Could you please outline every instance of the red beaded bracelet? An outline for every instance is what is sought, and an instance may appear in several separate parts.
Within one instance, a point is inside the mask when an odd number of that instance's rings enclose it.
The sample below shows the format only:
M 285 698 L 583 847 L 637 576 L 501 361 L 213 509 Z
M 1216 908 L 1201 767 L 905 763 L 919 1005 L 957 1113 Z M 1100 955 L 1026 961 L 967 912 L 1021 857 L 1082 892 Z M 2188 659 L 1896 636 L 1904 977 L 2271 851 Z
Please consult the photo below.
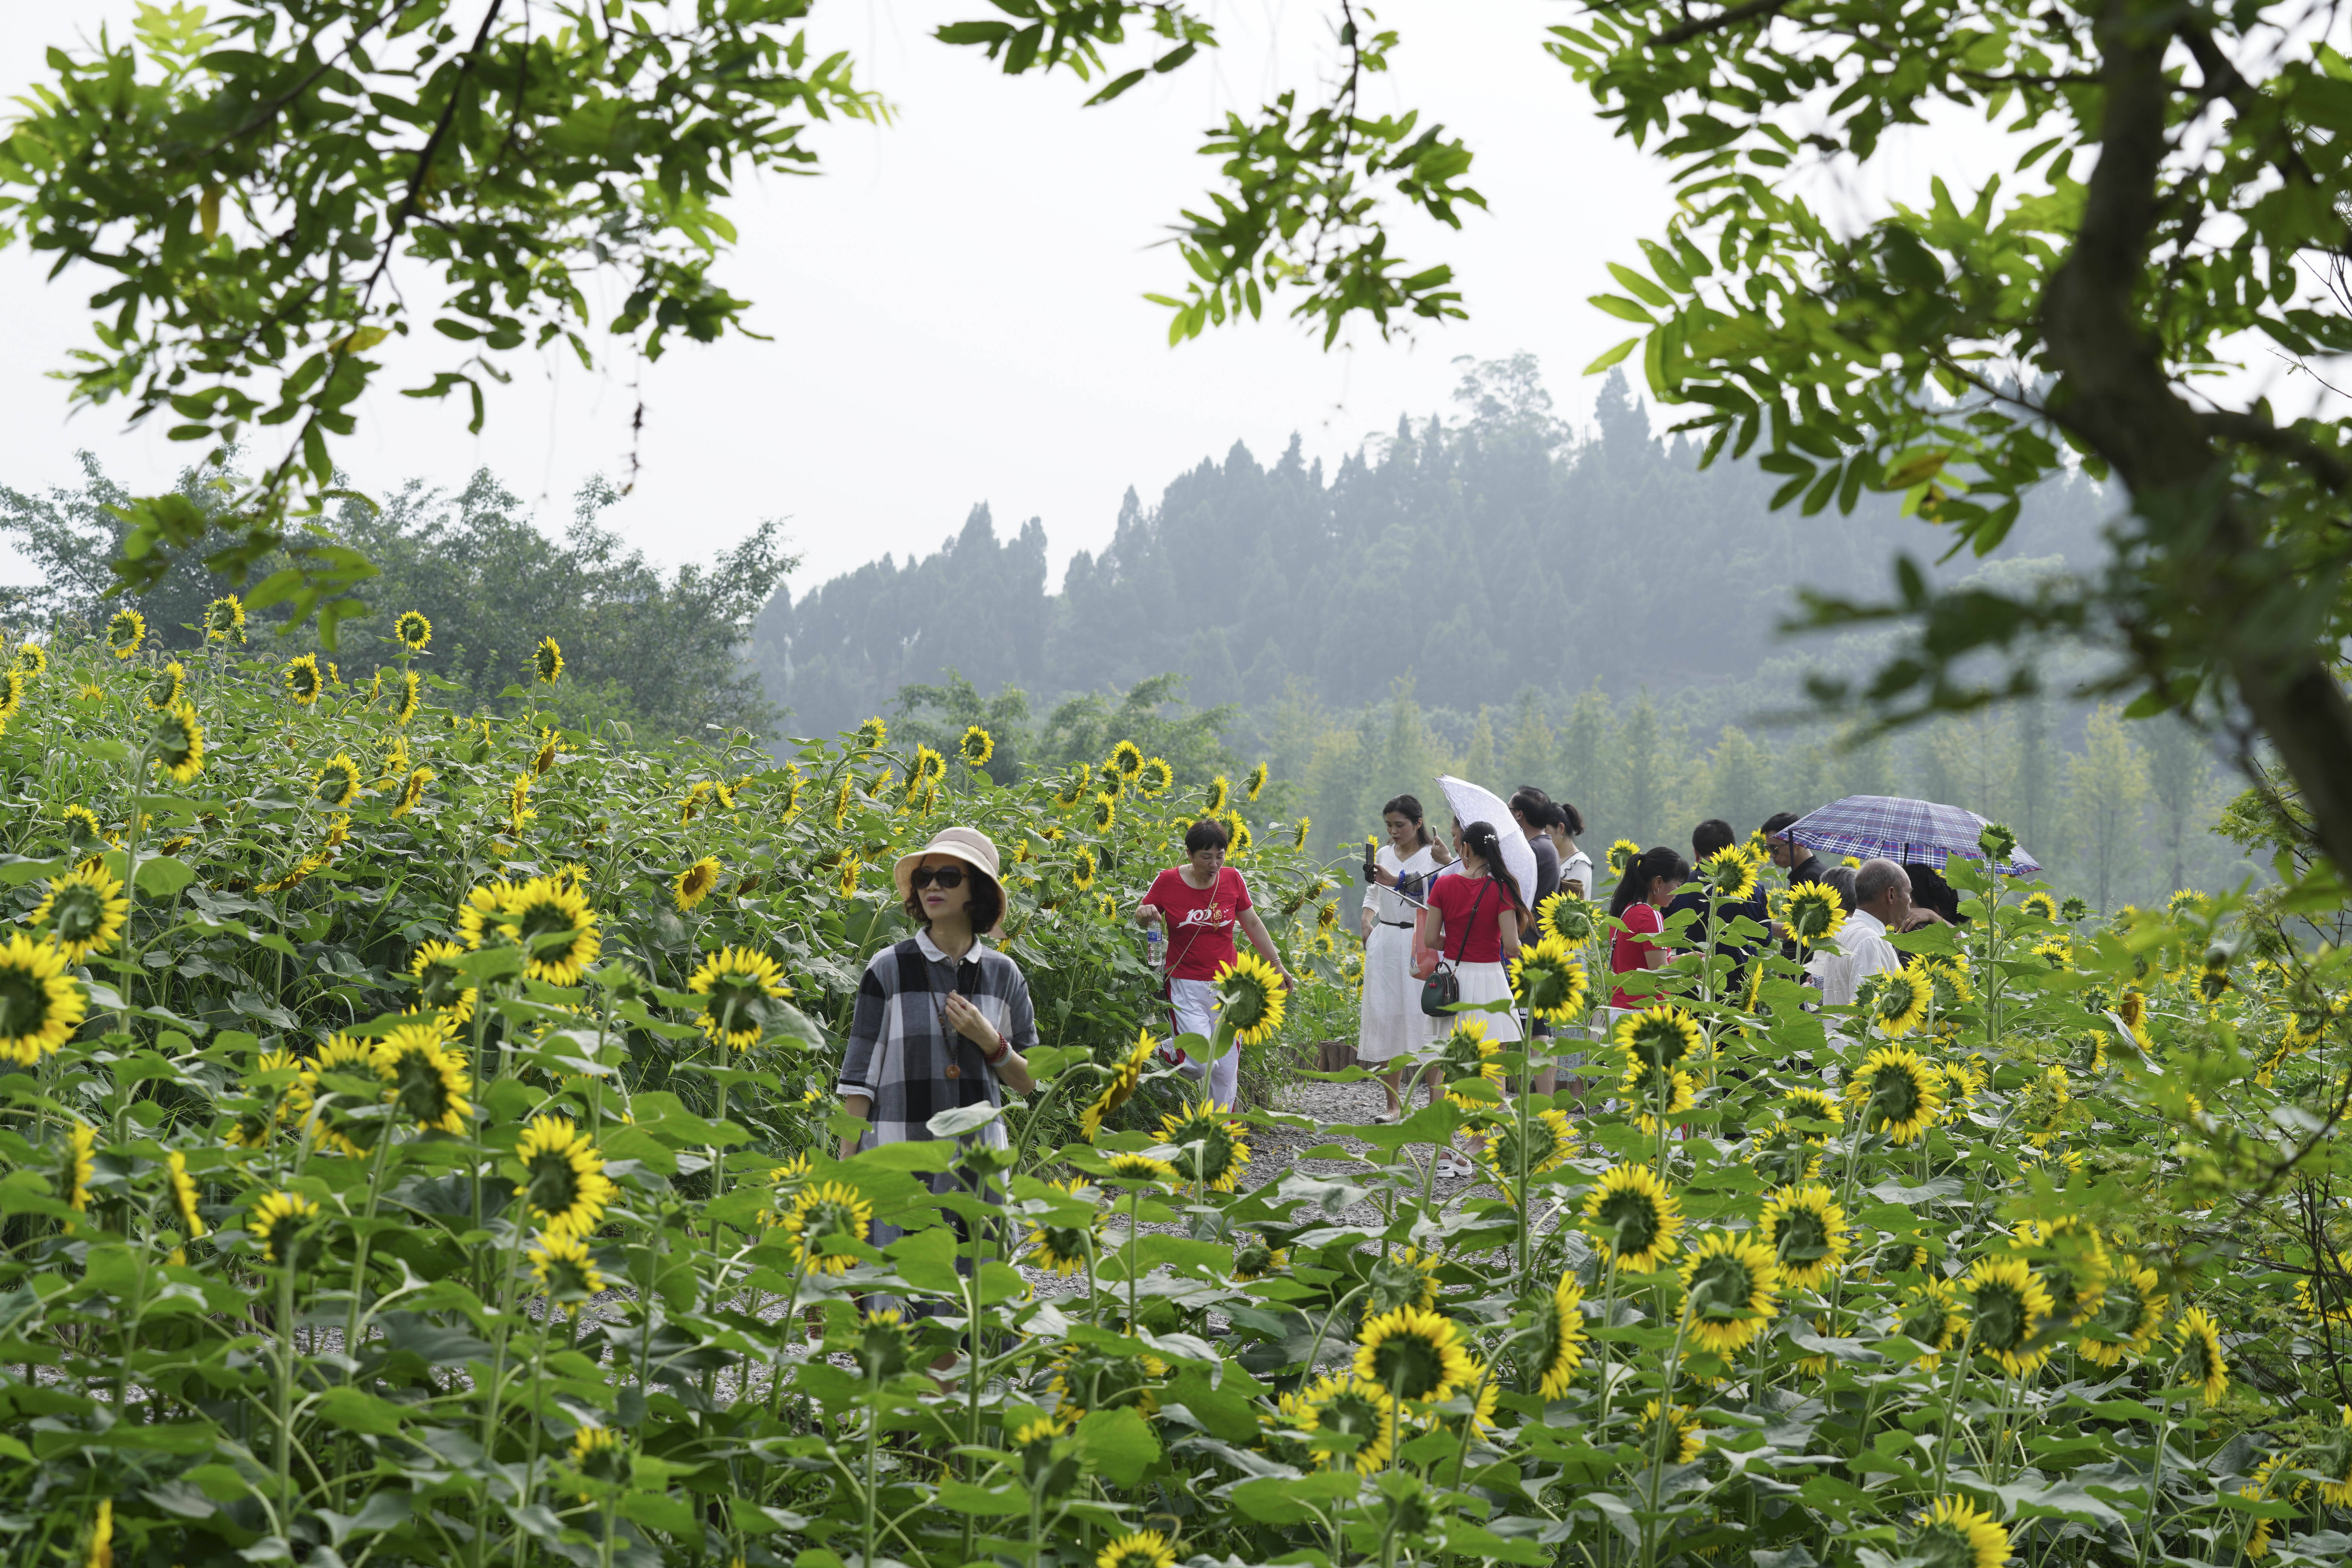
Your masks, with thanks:
M 983 1052 L 983 1058 L 986 1065 L 993 1068 L 1009 1057 L 1012 1048 L 1008 1040 L 1000 1035 L 996 1051 L 992 1055 Z

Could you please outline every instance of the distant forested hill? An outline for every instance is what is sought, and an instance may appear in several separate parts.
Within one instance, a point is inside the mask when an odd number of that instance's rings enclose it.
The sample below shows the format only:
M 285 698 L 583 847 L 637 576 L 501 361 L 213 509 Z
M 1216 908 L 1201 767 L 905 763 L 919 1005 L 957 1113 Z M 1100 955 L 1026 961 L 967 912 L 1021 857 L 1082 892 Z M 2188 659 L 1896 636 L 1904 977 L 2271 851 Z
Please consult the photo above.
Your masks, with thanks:
M 1297 438 L 1269 467 L 1243 446 L 1174 479 L 1150 508 L 1129 489 L 1108 547 L 1073 557 L 1058 593 L 1048 581 L 1045 529 L 1034 519 L 1003 539 L 983 502 L 936 554 L 902 563 L 887 556 L 794 598 L 780 590 L 754 625 L 754 658 L 790 733 L 827 733 L 888 709 L 899 688 L 960 672 L 984 692 L 1017 685 L 1041 704 L 1072 692 L 1123 689 L 1163 670 L 1186 674 L 1192 705 L 1272 703 L 1294 677 L 1319 701 L 1343 710 L 1387 699 L 1397 678 L 1412 676 L 1423 700 L 1472 709 L 1531 687 L 1550 692 L 1750 687 L 1760 667 L 1790 651 L 1772 638 L 1800 584 L 1853 596 L 1881 595 L 1896 550 L 1933 555 L 1944 542 L 1883 497 L 1869 497 L 1850 515 L 1769 510 L 1777 478 L 1727 460 L 1702 472 L 1685 442 L 1657 438 L 1643 406 L 1613 372 L 1600 395 L 1594 427 L 1575 433 L 1556 419 L 1531 357 L 1468 368 L 1452 420 L 1399 421 L 1394 437 L 1345 458 L 1333 473 L 1303 460 Z M 2011 537 L 2017 553 L 2088 563 L 2106 505 L 2096 487 L 2081 480 L 2036 495 Z

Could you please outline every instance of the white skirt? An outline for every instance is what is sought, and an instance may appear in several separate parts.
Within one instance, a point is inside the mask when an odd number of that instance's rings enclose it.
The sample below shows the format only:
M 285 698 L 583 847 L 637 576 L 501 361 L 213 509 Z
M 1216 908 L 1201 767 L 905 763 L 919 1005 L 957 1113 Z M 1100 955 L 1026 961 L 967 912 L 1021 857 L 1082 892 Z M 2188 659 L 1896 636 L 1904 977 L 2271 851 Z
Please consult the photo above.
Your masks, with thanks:
M 1501 962 L 1476 963 L 1463 962 L 1454 965 L 1459 981 L 1460 1001 L 1465 1004 L 1482 1004 L 1512 999 L 1512 993 L 1506 966 Z M 1484 1021 L 1487 1041 L 1498 1043 L 1517 1042 L 1523 1037 L 1515 1010 L 1496 1013 L 1465 1013 L 1453 1016 Z M 1435 1020 L 1442 1030 L 1450 1031 L 1454 1025 L 1448 1020 Z
M 1423 1053 L 1439 1035 L 1442 1026 L 1419 1009 L 1422 983 L 1412 974 L 1412 933 L 1409 929 L 1376 923 L 1366 942 L 1357 1057 L 1359 1063 L 1383 1064 L 1404 1053 Z

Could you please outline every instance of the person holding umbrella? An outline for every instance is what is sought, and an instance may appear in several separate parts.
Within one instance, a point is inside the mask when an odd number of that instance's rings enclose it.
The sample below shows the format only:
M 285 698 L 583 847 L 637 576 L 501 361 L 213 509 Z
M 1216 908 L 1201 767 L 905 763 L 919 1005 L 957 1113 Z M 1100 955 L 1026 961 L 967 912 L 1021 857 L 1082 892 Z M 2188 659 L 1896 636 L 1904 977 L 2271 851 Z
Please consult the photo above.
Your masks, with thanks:
M 1453 843 L 1460 863 L 1454 873 L 1436 879 L 1419 918 L 1421 945 L 1437 952 L 1454 971 L 1462 1004 L 1509 1003 L 1514 998 L 1506 964 L 1518 953 L 1520 923 L 1528 910 L 1518 880 L 1507 862 L 1496 827 L 1484 820 L 1464 824 L 1456 819 Z M 1470 1015 L 1484 1023 L 1486 1040 L 1499 1046 L 1523 1038 L 1514 1010 Z M 1441 1152 L 1438 1174 L 1454 1176 L 1470 1175 L 1470 1163 L 1450 1149 Z

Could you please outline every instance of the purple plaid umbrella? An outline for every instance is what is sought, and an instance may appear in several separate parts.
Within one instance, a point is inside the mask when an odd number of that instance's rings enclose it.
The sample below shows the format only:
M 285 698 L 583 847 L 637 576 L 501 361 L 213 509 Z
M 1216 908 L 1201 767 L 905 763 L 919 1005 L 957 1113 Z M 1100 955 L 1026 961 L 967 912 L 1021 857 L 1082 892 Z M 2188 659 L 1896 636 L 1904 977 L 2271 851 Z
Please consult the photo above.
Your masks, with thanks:
M 1921 864 L 1941 869 L 1953 854 L 1979 861 L 1986 858 L 1978 842 L 1988 819 L 1959 807 L 1907 798 L 1857 795 L 1844 798 L 1807 815 L 1785 830 L 1790 837 L 1820 852 L 1864 858 L 1883 857 L 1904 864 Z M 2020 845 L 1996 870 L 2013 876 L 2038 873 L 2042 868 Z

